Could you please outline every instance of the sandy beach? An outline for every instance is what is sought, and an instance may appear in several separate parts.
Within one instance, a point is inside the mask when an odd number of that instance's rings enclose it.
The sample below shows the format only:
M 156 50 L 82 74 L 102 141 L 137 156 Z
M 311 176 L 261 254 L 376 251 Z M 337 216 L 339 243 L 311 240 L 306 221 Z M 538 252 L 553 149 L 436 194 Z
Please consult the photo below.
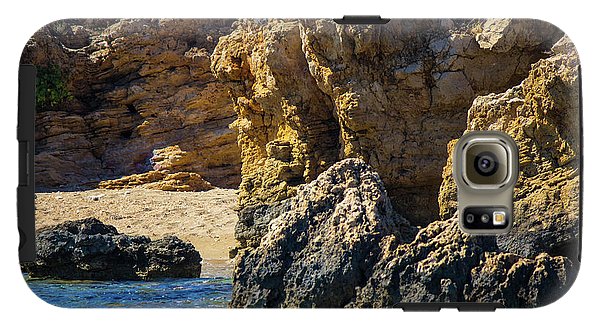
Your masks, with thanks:
M 134 235 L 146 235 L 153 239 L 161 238 L 167 235 L 174 235 L 193 244 L 207 262 L 223 264 L 227 263 L 229 247 L 235 246 L 234 231 L 237 215 L 235 208 L 237 200 L 236 190 L 218 188 L 203 192 L 171 192 L 136 188 L 124 190 L 115 190 L 97 189 L 84 191 L 68 192 L 36 193 L 36 229 L 70 220 L 94 217 L 107 224 L 115 226 L 119 232 Z

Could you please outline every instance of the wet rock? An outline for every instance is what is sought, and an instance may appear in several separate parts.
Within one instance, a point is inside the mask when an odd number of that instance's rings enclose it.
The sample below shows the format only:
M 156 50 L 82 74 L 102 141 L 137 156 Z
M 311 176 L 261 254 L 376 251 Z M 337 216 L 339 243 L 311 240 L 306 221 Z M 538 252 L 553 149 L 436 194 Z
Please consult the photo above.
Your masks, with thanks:
M 24 264 L 23 269 L 32 277 L 44 277 L 74 280 L 132 280 L 177 277 L 200 277 L 202 259 L 199 252 L 195 250 L 192 244 L 184 242 L 174 236 L 152 241 L 147 236 L 131 236 L 118 233 L 115 227 L 104 224 L 95 218 L 89 218 L 76 221 L 69 221 L 38 231 L 36 238 L 37 258 L 35 262 Z
M 243 249 L 237 257 L 234 272 L 234 287 L 231 305 L 235 307 L 337 307 L 346 305 L 355 295 L 356 288 L 362 286 L 367 279 L 381 249 L 379 245 L 383 237 L 392 233 L 398 233 L 398 240 L 409 240 L 415 232 L 405 220 L 394 212 L 379 176 L 365 163 L 358 159 L 346 159 L 335 164 L 309 184 L 300 188 L 296 196 L 286 201 L 285 209 L 279 206 L 280 215 L 269 220 L 269 230 L 255 249 Z M 261 208 L 261 215 L 276 215 L 270 211 Z
M 143 276 L 145 279 L 168 278 L 182 278 L 199 277 L 201 270 L 201 263 L 202 259 L 198 251 L 196 251 L 191 243 L 187 243 L 174 236 L 169 236 L 161 239 L 150 241 L 145 251 L 147 262 L 147 270 Z

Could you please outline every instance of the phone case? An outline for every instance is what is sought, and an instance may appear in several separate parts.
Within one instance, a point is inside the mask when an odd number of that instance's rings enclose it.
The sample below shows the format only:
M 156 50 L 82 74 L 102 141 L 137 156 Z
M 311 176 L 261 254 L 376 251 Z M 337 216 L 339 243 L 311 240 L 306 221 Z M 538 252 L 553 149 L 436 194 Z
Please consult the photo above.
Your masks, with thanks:
M 18 205 L 21 269 L 30 289 L 45 302 L 62 307 L 393 307 L 409 310 L 524 308 L 543 306 L 560 298 L 574 282 L 581 261 L 582 138 L 579 59 L 573 43 L 561 30 L 545 21 L 522 19 L 383 19 L 376 17 L 346 17 L 339 19 L 73 19 L 49 23 L 33 35 L 23 50 L 19 79 L 19 173 Z M 519 149 L 519 177 L 514 192 L 514 227 L 504 235 L 469 235 L 460 229 L 457 219 L 456 187 L 452 175 L 452 147 L 464 133 L 479 130 L 500 130 L 513 137 Z

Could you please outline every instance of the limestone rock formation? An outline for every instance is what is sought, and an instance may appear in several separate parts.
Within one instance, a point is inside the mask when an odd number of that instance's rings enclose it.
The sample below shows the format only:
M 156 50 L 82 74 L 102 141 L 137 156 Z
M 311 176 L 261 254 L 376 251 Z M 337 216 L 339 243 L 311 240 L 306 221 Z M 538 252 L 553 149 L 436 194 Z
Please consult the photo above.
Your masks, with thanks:
M 137 187 L 167 191 L 205 191 L 213 188 L 213 186 L 196 173 L 184 172 L 179 172 L 171 174 L 166 171 L 160 171 L 155 170 L 140 174 L 136 174 L 122 177 L 118 179 L 102 181 L 98 185 L 99 188 L 110 189 L 125 189 Z
M 61 87 L 61 100 L 45 99 L 36 117 L 36 185 L 42 189 L 67 188 L 73 184 L 118 188 L 139 186 L 169 190 L 201 190 L 216 186 L 239 186 L 239 220 L 234 231 L 238 241 L 232 307 L 338 307 L 396 307 L 408 302 L 495 302 L 508 306 L 539 306 L 557 299 L 573 282 L 578 266 L 580 174 L 579 117 L 579 62 L 573 45 L 558 28 L 544 22 L 531 20 L 393 20 L 384 25 L 337 25 L 331 20 L 304 20 L 145 20 L 61 21 L 41 29 L 27 45 L 21 62 L 36 64 L 53 84 Z M 191 247 L 173 238 L 152 242 L 147 237 L 127 237 L 95 220 L 82 220 L 40 233 L 40 260 L 25 267 L 33 275 L 66 278 L 129 279 L 197 275 L 201 259 Z M 520 149 L 520 175 L 515 191 L 515 227 L 508 235 L 480 237 L 463 234 L 456 224 L 456 188 L 451 177 L 453 145 L 465 130 L 503 130 L 514 138 Z M 53 65 L 71 70 L 55 71 Z
M 202 259 L 199 252 L 195 250 L 192 244 L 184 242 L 176 237 L 166 237 L 162 239 L 151 241 L 147 236 L 131 236 L 118 233 L 115 227 L 104 224 L 97 219 L 90 218 L 81 220 L 65 222 L 42 230 L 36 235 L 37 253 L 36 262 L 25 264 L 23 269 L 32 277 L 46 277 L 62 279 L 83 279 L 100 280 L 149 279 L 179 277 L 200 277 Z
M 214 188 L 210 183 L 205 180 L 197 173 L 184 171 L 192 168 L 196 160 L 191 153 L 184 151 L 177 145 L 154 150 L 153 155 L 149 160 L 153 170 L 140 174 L 135 174 L 126 176 L 116 179 L 102 181 L 98 184 L 98 188 L 113 189 L 125 189 L 137 187 L 167 191 L 205 191 Z
M 483 252 L 496 250 L 495 238 L 487 236 L 472 236 L 460 231 L 456 217 L 445 221 L 440 221 L 431 223 L 417 234 L 413 242 L 405 244 L 397 244 L 395 237 L 387 238 L 381 257 L 373 268 L 372 274 L 352 305 L 362 307 L 393 307 L 406 302 L 455 302 L 464 301 L 463 293 L 465 285 L 469 283 L 471 269 L 479 265 Z
M 263 236 L 268 232 L 271 221 L 278 217 L 282 214 L 290 210 L 290 199 L 286 199 L 269 205 L 266 204 L 250 206 L 243 209 L 238 212 L 238 221 L 235 226 L 235 238 L 239 244 L 239 248 L 243 248 L 250 247 L 254 248 L 258 247 Z
M 500 20 L 467 22 L 458 20 L 393 20 L 384 25 L 337 25 L 332 20 L 256 21 L 240 21 L 232 33 L 221 38 L 212 56 L 212 71 L 230 89 L 238 118 L 233 126 L 237 129 L 242 162 L 241 207 L 271 203 L 293 196 L 298 185 L 309 182 L 336 160 L 351 157 L 358 157 L 368 162 L 381 175 L 395 207 L 415 224 L 427 224 L 437 217 L 437 192 L 441 182 L 440 174 L 447 158 L 446 143 L 460 136 L 465 128 L 467 110 L 477 96 L 503 92 L 523 80 L 528 74 L 531 64 L 541 59 L 563 33 L 545 22 L 528 20 Z
M 50 72 L 48 84 L 64 86 L 65 92 L 62 99 L 39 105 L 36 117 L 36 153 L 35 157 L 36 187 L 40 190 L 68 189 L 74 186 L 94 186 L 100 181 L 149 171 L 163 162 L 152 164 L 153 151 L 164 149 L 179 149 L 187 158 L 187 163 L 172 164 L 175 168 L 171 172 L 195 173 L 215 185 L 229 188 L 238 187 L 240 174 L 240 153 L 236 143 L 236 132 L 228 127 L 236 118 L 228 93 L 222 83 L 217 82 L 210 70 L 210 56 L 219 38 L 231 31 L 232 20 L 136 20 L 67 20 L 50 23 L 35 34 L 24 49 L 21 62 L 35 64 L 39 74 Z
M 281 202 L 271 211 L 266 206 L 255 212 L 261 222 L 256 231 L 265 233 L 258 243 L 250 243 L 237 257 L 234 272 L 234 290 L 231 306 L 239 307 L 400 307 L 405 303 L 440 302 L 478 302 L 497 303 L 509 307 L 531 307 L 547 304 L 557 299 L 570 287 L 577 272 L 576 263 L 567 257 L 542 253 L 532 258 L 504 252 L 495 236 L 470 236 L 459 229 L 456 215 L 447 220 L 433 222 L 419 231 L 394 212 L 378 175 L 361 160 L 347 159 L 337 163 L 312 182 L 300 188 L 296 196 Z
M 230 34 L 221 38 L 212 56 L 212 70 L 219 79 L 227 84 L 233 97 L 237 118 L 232 127 L 237 130 L 242 162 L 242 178 L 240 186 L 240 202 L 242 206 L 279 201 L 294 195 L 297 186 L 315 179 L 317 174 L 325 170 L 338 159 L 339 131 L 333 110 L 334 104 L 320 89 L 308 70 L 301 38 L 301 28 L 298 22 L 273 21 L 263 24 L 258 21 L 237 22 L 237 28 Z
M 579 88 L 578 59 L 574 46 L 565 36 L 553 47 L 554 55 L 533 65 L 529 75 L 521 84 L 502 93 L 477 97 L 469 110 L 467 130 L 503 130 L 513 137 L 519 147 L 520 172 L 514 198 L 514 227 L 509 234 L 498 237 L 498 245 L 505 251 L 533 258 L 541 252 L 545 252 L 577 258 L 578 247 L 580 194 L 579 186 L 580 164 L 579 132 L 573 129 L 579 126 Z M 451 157 L 444 169 L 439 197 L 441 218 L 445 218 L 456 210 L 456 189 L 452 176 Z M 447 146 L 450 154 L 455 141 Z
M 159 171 L 165 171 L 174 172 L 183 171 L 190 168 L 195 161 L 191 153 L 182 150 L 178 145 L 174 145 L 165 148 L 153 150 L 153 156 L 149 159 L 153 169 Z
M 386 234 L 398 233 L 398 240 L 410 240 L 414 234 L 406 221 L 395 213 L 387 196 L 383 184 L 376 173 L 360 159 L 347 159 L 335 164 L 309 184 L 300 188 L 296 196 L 287 201 L 286 211 L 270 220 L 269 230 L 255 250 L 244 249 L 238 257 L 234 272 L 234 289 L 231 305 L 235 307 L 279 307 L 284 306 L 315 307 L 337 307 L 345 305 L 355 296 L 356 288 L 362 286 L 377 258 L 380 250 L 379 243 Z
M 439 190 L 440 220 L 436 217 L 427 222 L 413 221 L 409 216 L 396 228 L 387 227 L 386 217 L 377 217 L 383 230 L 365 232 L 372 236 L 367 247 L 374 255 L 366 257 L 347 247 L 349 238 L 364 238 L 363 222 L 353 221 L 353 213 L 343 212 L 345 216 L 323 217 L 336 214 L 339 209 L 366 211 L 373 207 L 369 199 L 343 199 L 344 203 L 316 205 L 312 201 L 321 201 L 320 196 L 340 199 L 331 175 L 340 170 L 363 173 L 379 178 L 373 171 L 377 166 L 364 170 L 364 165 L 356 159 L 341 161 L 304 186 L 300 185 L 296 196 L 270 205 L 255 204 L 242 209 L 237 235 L 244 248 L 236 261 L 233 306 L 310 306 L 397 307 L 414 302 L 478 302 L 497 303 L 507 307 L 532 307 L 548 304 L 559 298 L 573 283 L 579 264 L 579 175 L 580 159 L 579 132 L 573 129 L 579 124 L 578 61 L 574 46 L 563 36 L 552 48 L 552 54 L 536 62 L 521 82 L 501 93 L 495 92 L 474 98 L 465 120 L 466 130 L 503 130 L 514 138 L 520 149 L 520 176 L 515 191 L 515 225 L 509 234 L 494 236 L 471 236 L 459 230 L 456 212 L 456 188 L 451 178 L 452 158 L 446 161 Z M 506 52 L 506 43 L 518 45 L 538 39 L 534 36 L 511 36 L 509 32 L 523 27 L 506 22 L 477 27 L 490 32 L 475 39 L 486 50 Z M 329 228 L 337 218 L 352 221 L 344 231 Z M 446 153 L 452 151 L 455 141 L 449 138 Z M 388 200 L 382 185 L 378 199 Z M 414 236 L 418 224 L 427 223 Z M 324 48 L 336 52 L 344 47 Z M 395 209 L 405 217 L 404 209 Z M 362 49 L 357 41 L 354 47 Z

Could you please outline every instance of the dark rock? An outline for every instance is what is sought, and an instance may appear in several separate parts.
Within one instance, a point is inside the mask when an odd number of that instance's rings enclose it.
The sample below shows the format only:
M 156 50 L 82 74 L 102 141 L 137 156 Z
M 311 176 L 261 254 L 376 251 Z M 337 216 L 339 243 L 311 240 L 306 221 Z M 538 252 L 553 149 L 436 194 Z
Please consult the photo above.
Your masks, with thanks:
M 63 279 L 124 280 L 148 279 L 178 277 L 199 277 L 201 270 L 201 256 L 190 243 L 186 243 L 175 237 L 167 237 L 159 240 L 151 241 L 147 236 L 134 236 L 119 234 L 115 227 L 104 224 L 93 217 L 81 220 L 65 222 L 42 230 L 36 235 L 37 253 L 37 258 L 35 262 L 22 265 L 24 270 L 29 273 L 31 277 L 47 277 Z
M 146 250 L 146 254 L 148 262 L 147 273 L 147 278 L 166 278 L 170 277 L 185 278 L 191 275 L 197 278 L 200 274 L 201 259 L 199 254 L 191 243 L 184 242 L 175 236 L 167 236 L 169 237 L 149 242 Z
M 402 303 L 425 302 L 455 302 L 464 301 L 463 290 L 470 280 L 471 269 L 479 265 L 484 252 L 496 250 L 495 237 L 485 236 L 470 236 L 459 229 L 456 217 L 446 221 L 433 222 L 419 232 L 413 242 L 406 244 L 399 243 L 393 238 L 388 238 L 379 260 L 373 268 L 373 273 L 363 289 L 359 293 L 356 300 L 352 305 L 362 307 L 393 307 Z
M 337 163 L 312 182 L 300 188 L 296 196 L 285 201 L 285 209 L 277 207 L 281 214 L 264 206 L 258 216 L 269 215 L 261 228 L 267 231 L 256 247 L 249 246 L 241 250 L 236 260 L 232 306 L 237 307 L 398 307 L 405 303 L 440 302 L 479 302 L 498 303 L 508 307 L 532 307 L 546 304 L 557 299 L 571 286 L 579 266 L 567 257 L 541 253 L 531 258 L 504 252 L 499 245 L 502 236 L 472 236 L 460 230 L 456 214 L 447 220 L 433 222 L 418 231 L 393 210 L 379 176 L 365 163 L 357 159 L 348 159 Z
M 249 206 L 244 208 L 238 212 L 238 217 L 239 219 L 235 226 L 235 238 L 239 243 L 241 248 L 252 247 L 258 247 L 261 239 L 268 231 L 270 222 L 277 217 L 289 210 L 290 206 L 288 199 L 270 205 L 266 204 Z
M 573 264 L 568 258 L 560 256 L 552 257 L 544 252 L 533 259 L 526 259 L 510 253 L 502 253 L 500 254 L 490 254 L 481 265 L 471 271 L 472 283 L 465 288 L 465 297 L 466 301 L 483 302 L 499 302 L 508 307 L 533 307 L 545 305 L 557 300 L 568 288 L 573 283 L 576 273 Z
M 350 306 L 367 307 L 397 307 L 405 303 L 434 302 L 476 302 L 499 303 L 507 307 L 535 307 L 553 302 L 566 292 L 574 280 L 578 266 L 566 257 L 542 253 L 532 259 L 509 253 L 502 253 L 496 245 L 496 238 L 492 236 L 471 236 L 461 231 L 455 217 L 449 220 L 432 223 L 420 231 L 413 242 L 406 244 L 399 244 L 388 237 L 380 259 L 374 267 L 372 275 Z
M 256 249 L 243 249 L 235 262 L 232 307 L 337 307 L 346 305 L 355 295 L 356 288 L 363 286 L 378 258 L 383 236 L 395 234 L 398 241 L 410 240 L 415 228 L 410 227 L 407 221 L 394 212 L 379 176 L 364 162 L 358 159 L 346 159 L 336 164 L 299 190 L 297 196 L 287 200 L 283 209 L 280 204 L 273 208 L 285 211 L 269 221 L 269 230 Z M 274 215 L 266 206 L 258 215 Z

